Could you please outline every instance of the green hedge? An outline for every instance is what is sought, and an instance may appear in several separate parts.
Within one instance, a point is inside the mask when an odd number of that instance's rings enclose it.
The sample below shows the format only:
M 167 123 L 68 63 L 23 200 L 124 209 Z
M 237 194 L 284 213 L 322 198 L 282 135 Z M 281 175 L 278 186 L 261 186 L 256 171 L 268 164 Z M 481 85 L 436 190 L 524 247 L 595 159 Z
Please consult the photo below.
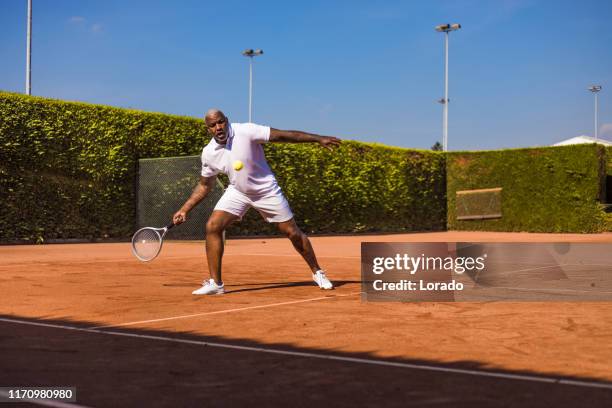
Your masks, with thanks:
M 0 242 L 43 242 L 49 239 L 86 238 L 127 238 L 134 227 L 135 207 L 134 184 L 137 157 L 195 154 L 205 140 L 205 131 L 195 119 L 134 111 L 80 103 L 72 103 L 0 92 L 0 194 L 2 198 L 0 205 Z
M 45 242 L 51 239 L 128 239 L 135 228 L 136 198 L 134 189 L 138 158 L 196 155 L 209 140 L 202 120 L 80 103 L 75 103 L 0 92 L 0 242 Z M 300 224 L 310 232 L 337 232 L 443 230 L 446 222 L 444 159 L 443 154 L 347 142 L 337 152 L 331 153 L 312 145 L 267 145 L 267 154 Z M 247 218 L 231 230 L 235 234 L 270 233 L 252 210 Z
M 601 145 L 590 144 L 566 146 L 475 152 L 454 152 L 447 155 L 448 229 L 463 230 L 550 232 L 598 232 L 606 230 L 606 218 L 601 205 L 604 199 L 605 150 Z M 456 191 L 490 188 L 502 187 L 502 218 L 487 220 L 456 220 Z
M 607 211 L 605 215 L 606 227 L 606 231 L 612 232 L 612 146 L 607 146 L 605 151 L 606 155 L 606 197 Z
M 443 154 L 426 151 L 419 151 L 346 141 L 336 150 L 331 152 L 316 145 L 266 144 L 266 156 L 284 191 L 300 224 L 306 231 L 321 233 L 354 232 L 388 232 L 444 230 L 446 226 L 445 162 Z
M 448 154 L 345 141 L 339 150 L 331 152 L 311 144 L 269 144 L 265 146 L 267 157 L 291 204 L 299 224 L 311 233 L 396 232 L 452 229 L 471 230 L 565 232 L 594 232 L 612 229 L 611 216 L 600 209 L 605 193 L 605 173 L 612 174 L 612 149 L 594 145 L 584 145 L 482 152 L 454 152 Z M 197 155 L 209 140 L 202 120 L 190 118 L 54 100 L 0 92 L 0 242 L 44 242 L 54 239 L 129 239 L 135 227 L 136 213 L 135 185 L 138 158 Z M 457 221 L 455 215 L 455 191 L 502 187 L 502 219 Z M 254 210 L 243 221 L 230 229 L 231 235 L 275 234 L 273 227 L 266 225 Z

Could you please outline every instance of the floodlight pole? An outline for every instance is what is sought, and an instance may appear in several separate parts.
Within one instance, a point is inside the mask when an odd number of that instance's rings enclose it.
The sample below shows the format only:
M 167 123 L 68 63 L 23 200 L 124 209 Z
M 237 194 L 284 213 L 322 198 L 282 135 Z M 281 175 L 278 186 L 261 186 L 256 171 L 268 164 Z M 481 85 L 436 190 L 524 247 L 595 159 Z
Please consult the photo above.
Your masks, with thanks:
M 27 23 L 27 34 L 26 57 L 26 76 L 25 91 L 26 95 L 31 95 L 31 57 L 32 35 L 32 0 L 28 0 Z
M 253 57 L 263 54 L 263 50 L 259 49 L 255 50 L 251 49 L 246 50 L 241 53 L 246 57 L 249 57 L 249 123 L 252 123 L 252 109 L 253 105 L 252 103 L 252 99 L 253 91 L 252 93 L 253 85 Z
M 595 139 L 598 139 L 598 94 L 596 91 L 594 95 L 595 101 L 594 120 L 594 125 L 595 133 L 594 131 L 595 137 Z
M 253 61 L 253 57 L 249 58 L 249 123 L 252 123 L 252 85 Z
M 443 99 L 438 102 L 443 103 L 443 151 L 448 151 L 448 106 L 449 102 L 448 93 L 448 59 L 449 37 L 449 32 L 457 30 L 462 26 L 456 23 L 454 24 L 447 24 L 439 25 L 435 27 L 436 31 L 440 32 L 444 32 L 445 36 L 445 59 L 444 78 L 445 94 Z
M 448 49 L 449 33 L 447 30 L 445 33 L 445 89 L 443 111 L 443 151 L 448 151 L 448 106 L 449 102 L 448 95 Z
M 601 91 L 602 87 L 601 85 L 594 85 L 588 88 L 588 90 L 592 92 L 594 95 L 595 100 L 594 121 L 594 132 L 595 137 L 596 141 L 598 138 L 598 92 Z

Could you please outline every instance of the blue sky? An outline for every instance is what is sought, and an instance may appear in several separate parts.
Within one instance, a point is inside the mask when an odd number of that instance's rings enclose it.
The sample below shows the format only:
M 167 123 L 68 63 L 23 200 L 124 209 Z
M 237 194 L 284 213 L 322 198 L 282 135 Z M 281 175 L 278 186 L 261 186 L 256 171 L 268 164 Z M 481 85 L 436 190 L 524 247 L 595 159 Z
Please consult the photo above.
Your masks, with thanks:
M 433 30 L 437 24 L 459 22 L 464 28 L 450 35 L 449 149 L 472 150 L 548 145 L 580 134 L 594 135 L 594 97 L 586 88 L 594 83 L 603 85 L 599 98 L 599 136 L 612 141 L 612 0 L 471 0 L 401 1 L 204 1 L 34 0 L 32 95 L 199 117 L 210 107 L 221 107 L 234 122 L 248 120 L 248 60 L 240 54 L 246 48 L 262 48 L 266 54 L 254 60 L 254 121 L 282 129 L 297 129 L 349 139 L 406 147 L 429 148 L 442 137 L 442 106 L 436 102 L 443 96 L 443 35 Z M 0 0 L 0 90 L 24 92 L 27 0 Z

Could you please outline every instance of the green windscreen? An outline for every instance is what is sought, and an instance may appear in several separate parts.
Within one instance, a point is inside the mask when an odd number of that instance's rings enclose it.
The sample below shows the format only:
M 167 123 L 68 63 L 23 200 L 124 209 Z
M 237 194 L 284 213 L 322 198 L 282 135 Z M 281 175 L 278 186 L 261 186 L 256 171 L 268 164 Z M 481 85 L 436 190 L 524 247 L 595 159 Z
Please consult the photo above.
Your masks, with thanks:
M 145 159 L 139 159 L 138 185 L 137 192 L 138 198 L 137 209 L 138 227 L 163 227 L 171 221 L 173 215 L 184 203 L 189 197 L 200 178 L 201 164 L 200 156 L 188 156 L 184 157 Z M 218 179 L 215 187 L 204 200 L 189 213 L 187 221 L 169 231 L 166 238 L 171 239 L 198 240 L 205 239 L 205 225 L 215 205 L 223 193 L 224 189 Z

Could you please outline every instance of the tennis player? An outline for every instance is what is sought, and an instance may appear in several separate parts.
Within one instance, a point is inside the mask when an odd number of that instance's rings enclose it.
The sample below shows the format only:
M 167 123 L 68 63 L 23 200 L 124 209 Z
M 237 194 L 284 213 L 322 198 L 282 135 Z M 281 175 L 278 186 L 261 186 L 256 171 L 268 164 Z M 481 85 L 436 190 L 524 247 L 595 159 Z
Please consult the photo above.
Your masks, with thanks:
M 310 241 L 297 225 L 290 207 L 279 186 L 275 177 L 266 160 L 262 146 L 266 142 L 317 143 L 331 150 L 340 145 L 341 140 L 335 137 L 321 136 L 298 131 L 280 130 L 251 123 L 230 123 L 224 113 L 217 109 L 210 109 L 205 116 L 205 123 L 213 138 L 202 152 L 202 167 L 200 181 L 184 204 L 173 216 L 174 224 L 184 223 L 188 213 L 214 188 L 216 176 L 222 172 L 229 177 L 230 184 L 216 205 L 206 225 L 206 249 L 210 278 L 204 281 L 202 287 L 192 292 L 195 295 L 224 294 L 224 285 L 222 280 L 223 232 L 232 222 L 240 220 L 250 207 L 255 208 L 267 222 L 276 224 L 280 232 L 288 237 L 297 251 L 311 268 L 313 281 L 322 289 L 333 289 L 333 285 L 319 265 Z

